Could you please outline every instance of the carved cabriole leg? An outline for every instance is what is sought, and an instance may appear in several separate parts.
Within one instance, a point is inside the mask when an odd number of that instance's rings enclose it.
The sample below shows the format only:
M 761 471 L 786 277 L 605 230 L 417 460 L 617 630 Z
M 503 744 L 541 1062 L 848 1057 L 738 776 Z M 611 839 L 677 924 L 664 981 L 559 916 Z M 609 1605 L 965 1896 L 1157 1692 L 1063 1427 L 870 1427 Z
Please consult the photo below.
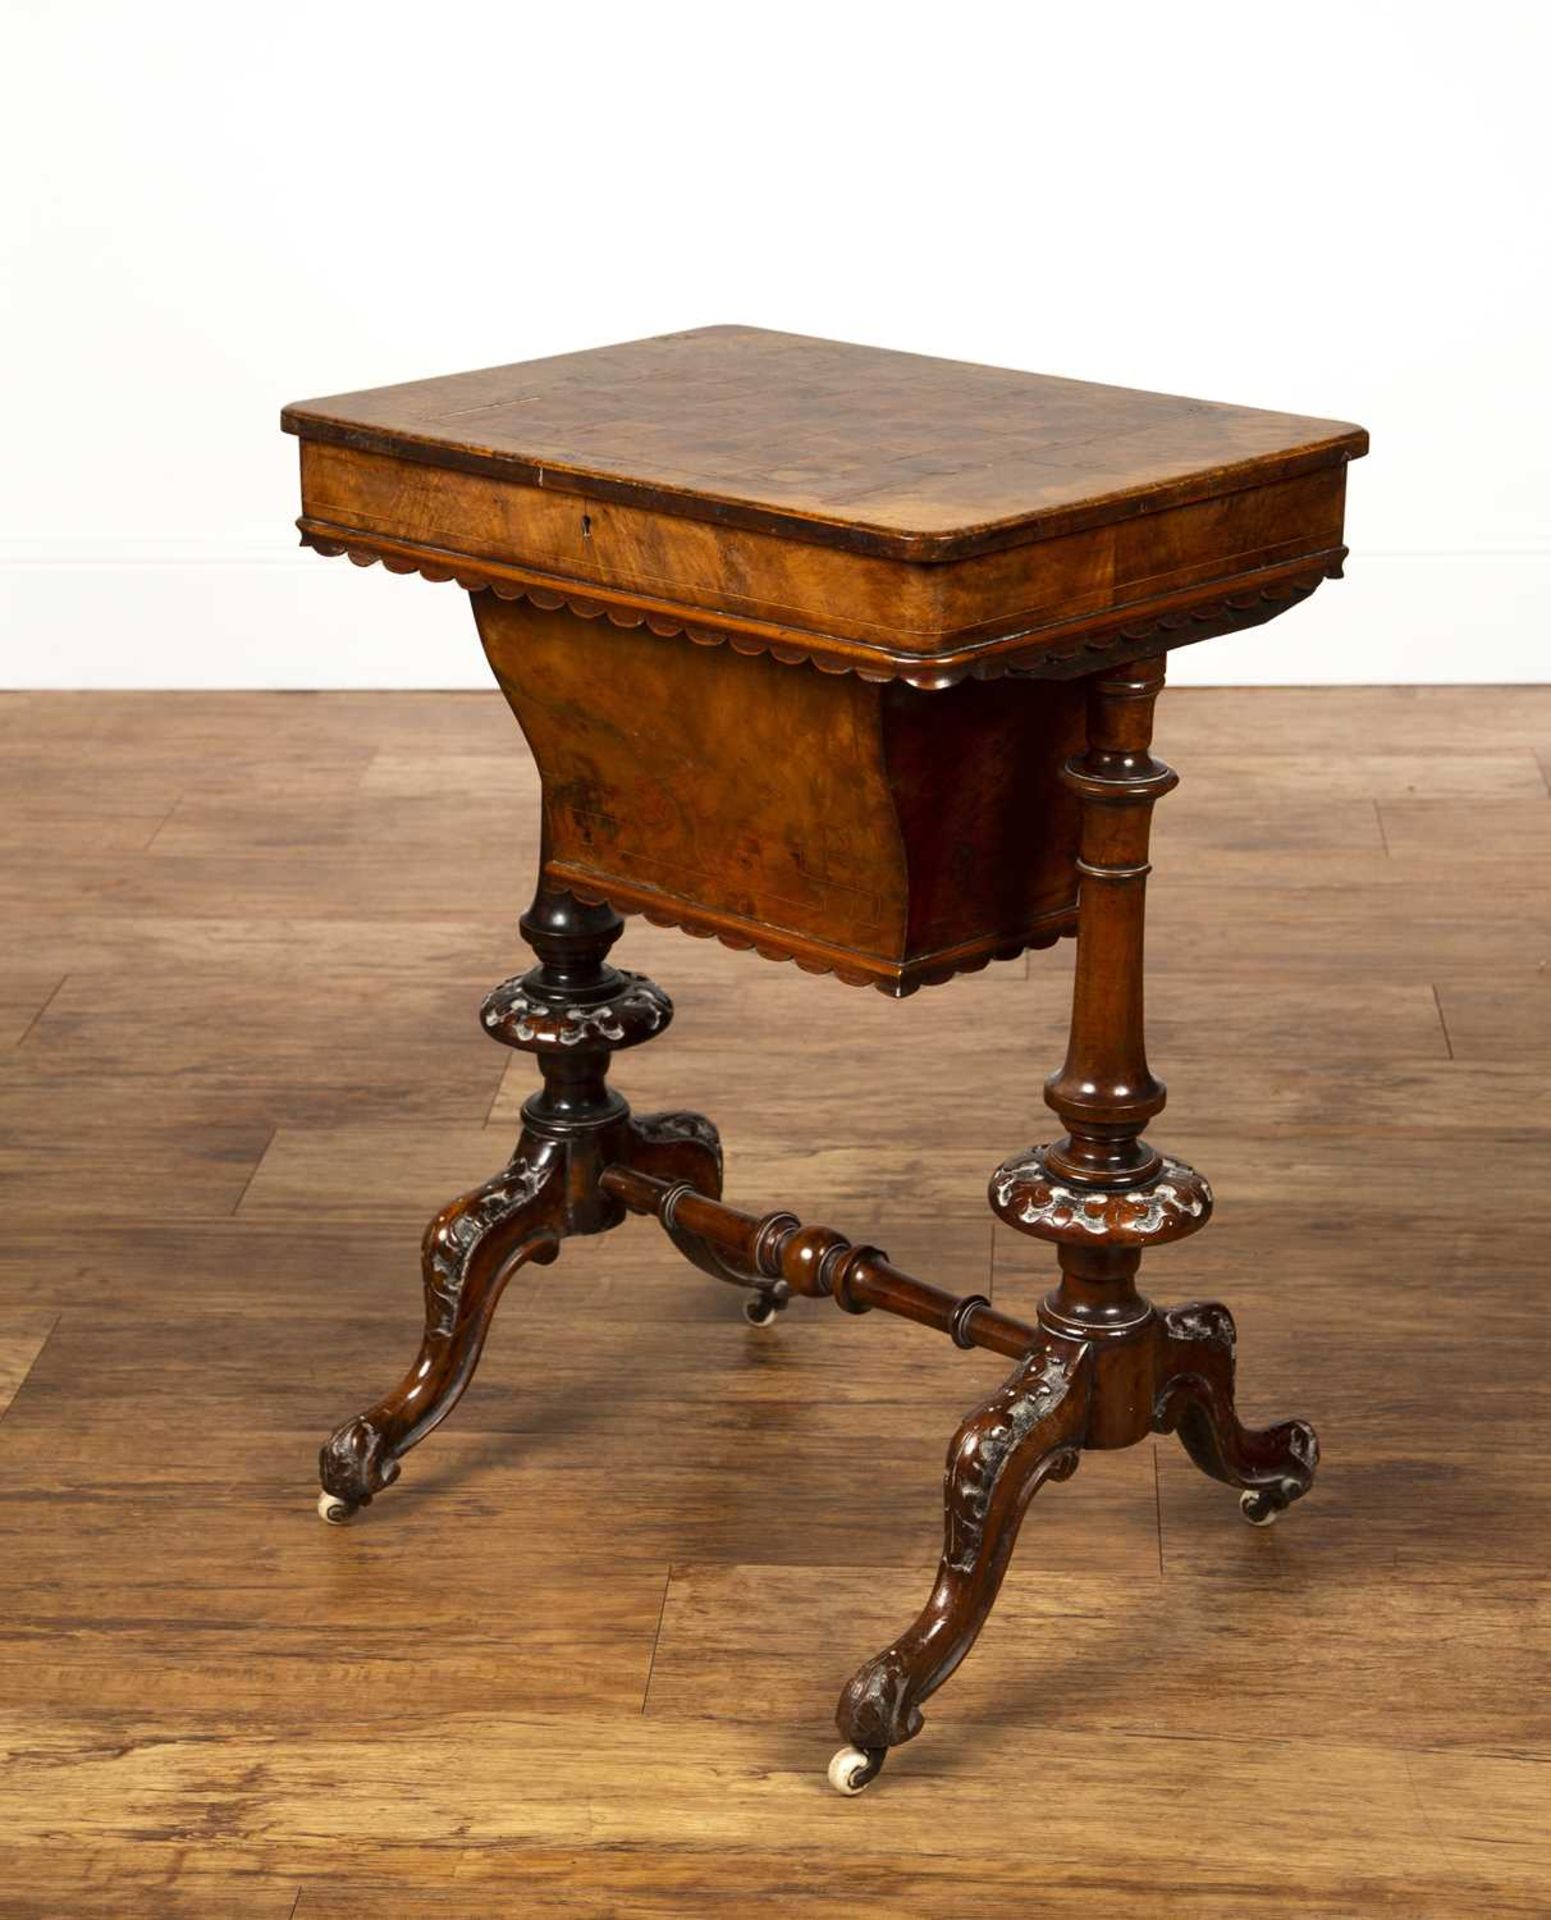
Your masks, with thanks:
M 843 1691 L 835 1720 L 848 1744 L 831 1760 L 830 1781 L 843 1792 L 857 1793 L 877 1775 L 888 1749 L 912 1738 L 922 1728 L 921 1703 L 946 1681 L 971 1649 L 997 1595 L 1028 1503 L 1045 1480 L 1068 1478 L 1076 1469 L 1088 1422 L 1092 1384 L 1092 1349 L 1085 1343 L 1047 1336 L 1040 1339 L 998 1392 L 964 1421 L 949 1448 L 944 1481 L 945 1515 L 944 1546 L 934 1589 L 916 1621 L 894 1643 L 859 1669 Z
M 544 1084 L 524 1105 L 522 1137 L 507 1169 L 444 1208 L 428 1227 L 422 1250 L 426 1327 L 418 1357 L 400 1384 L 380 1402 L 339 1429 L 321 1449 L 319 1510 L 328 1521 L 344 1521 L 399 1476 L 401 1457 L 446 1418 L 473 1377 L 496 1305 L 508 1280 L 526 1262 L 553 1260 L 565 1235 L 604 1232 L 623 1220 L 625 1209 L 600 1185 L 604 1166 L 620 1162 L 718 1194 L 722 1157 L 714 1128 L 697 1114 L 668 1114 L 635 1118 L 606 1079 L 611 1054 L 650 1038 L 671 1021 L 672 1003 L 651 981 L 608 965 L 607 955 L 623 926 L 615 913 L 542 888 L 522 927 L 540 962 L 525 975 L 502 982 L 485 1000 L 480 1018 L 493 1039 L 536 1055 Z
M 1160 1388 L 1154 1412 L 1154 1428 L 1161 1432 L 1177 1432 L 1192 1460 L 1211 1477 L 1241 1490 L 1241 1508 L 1254 1525 L 1267 1525 L 1310 1489 L 1319 1460 L 1318 1440 L 1311 1425 L 1297 1418 L 1263 1430 L 1246 1429 L 1238 1420 L 1234 1396 L 1236 1330 L 1229 1309 L 1217 1303 L 1196 1303 L 1165 1310 L 1161 1315 Z
M 342 1523 L 400 1476 L 400 1457 L 439 1424 L 454 1407 L 475 1371 L 493 1312 L 508 1279 L 528 1260 L 553 1261 L 564 1229 L 563 1155 L 550 1143 L 525 1138 L 506 1170 L 445 1207 L 429 1226 L 421 1249 L 426 1321 L 420 1353 L 410 1371 L 385 1399 L 339 1428 L 321 1449 L 319 1512 L 329 1522 Z

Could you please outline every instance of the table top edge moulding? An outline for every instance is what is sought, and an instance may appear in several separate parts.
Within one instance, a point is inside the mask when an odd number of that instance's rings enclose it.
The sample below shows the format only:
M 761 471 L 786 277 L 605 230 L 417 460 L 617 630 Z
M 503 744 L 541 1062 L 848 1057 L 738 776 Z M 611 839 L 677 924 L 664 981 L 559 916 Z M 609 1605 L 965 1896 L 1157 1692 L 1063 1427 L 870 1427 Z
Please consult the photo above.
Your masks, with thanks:
M 532 361 L 292 403 L 282 410 L 282 428 L 302 437 L 651 506 L 709 520 L 927 564 L 961 558 L 1344 462 L 1367 453 L 1368 434 L 1355 424 L 1004 369 L 745 326 L 718 325 Z M 945 477 L 955 471 L 976 490 L 967 501 L 935 500 L 906 484 L 919 476 L 919 444 L 894 460 L 909 462 L 899 478 L 872 468 L 863 487 L 824 493 L 805 467 L 802 481 L 782 482 L 781 416 L 760 423 L 760 440 L 721 465 L 721 483 L 677 441 L 662 436 L 631 460 L 569 453 L 566 395 L 582 382 L 612 377 L 640 409 L 661 409 L 669 422 L 680 412 L 686 392 L 708 385 L 701 358 L 711 345 L 747 395 L 754 379 L 789 421 L 807 403 L 832 400 L 829 384 L 841 379 L 859 427 L 875 429 L 905 393 L 917 404 L 921 382 L 934 381 L 951 407 L 962 384 L 982 402 L 1045 404 L 1046 411 L 1010 436 L 1009 458 L 1064 456 L 1045 481 L 1052 496 L 989 510 L 997 476 L 982 440 L 933 450 Z M 1133 471 L 1106 486 L 1094 484 L 1095 464 L 1083 461 L 1085 423 L 1062 441 L 1046 422 L 1058 398 L 1069 417 L 1086 401 L 1152 413 L 1122 416 L 1122 429 L 1143 442 Z M 1184 420 L 1238 432 L 1218 460 L 1148 459 L 1147 431 Z M 880 369 L 890 380 L 881 393 L 855 392 L 856 377 Z M 683 367 L 651 357 L 677 351 Z M 534 399 L 550 403 L 535 420 Z
M 511 367 L 296 404 L 281 423 L 302 439 L 303 541 L 317 550 L 494 593 L 798 664 L 934 689 L 1011 672 L 1063 677 L 1155 645 L 1174 646 L 1263 621 L 1340 571 L 1345 465 L 1367 449 L 1363 430 L 1334 422 L 955 363 L 745 328 L 712 328 Z M 848 488 L 823 481 L 831 467 L 847 475 Z

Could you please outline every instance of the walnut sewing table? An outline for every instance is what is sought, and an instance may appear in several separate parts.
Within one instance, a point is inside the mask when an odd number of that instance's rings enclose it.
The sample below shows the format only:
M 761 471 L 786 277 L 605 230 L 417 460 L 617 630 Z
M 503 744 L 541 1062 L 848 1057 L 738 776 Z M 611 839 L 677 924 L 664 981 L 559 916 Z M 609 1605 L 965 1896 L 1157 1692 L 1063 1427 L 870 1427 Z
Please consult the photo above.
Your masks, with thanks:
M 767 1325 L 795 1293 L 893 1313 L 1015 1362 L 1006 1383 L 964 1419 L 947 1454 L 945 1542 L 936 1584 L 919 1618 L 844 1687 L 831 1781 L 857 1792 L 922 1724 L 921 1704 L 967 1654 L 993 1602 L 1030 1496 L 1074 1471 L 1082 1453 L 1169 1431 L 1264 1524 L 1310 1488 L 1318 1446 L 1304 1421 L 1247 1431 L 1234 1411 L 1234 1323 L 1217 1303 L 1156 1310 L 1136 1289 L 1142 1250 L 1197 1232 L 1213 1206 L 1205 1179 L 1142 1137 L 1166 1099 L 1143 1046 L 1143 916 L 1151 809 L 1177 777 L 1148 750 L 1167 650 L 1272 619 L 1341 571 L 1345 464 L 1367 450 L 1362 430 L 1339 423 L 898 354 L 741 327 L 720 327 L 297 405 L 282 420 L 300 438 L 304 544 L 467 588 L 489 662 L 535 755 L 544 789 L 537 898 L 520 923 L 539 964 L 491 991 L 481 1015 L 492 1039 L 533 1054 L 541 1077 L 510 1164 L 437 1214 L 422 1242 L 425 1336 L 410 1373 L 322 1447 L 320 1511 L 343 1521 L 397 1478 L 403 1456 L 450 1412 L 472 1375 L 501 1290 L 518 1268 L 637 1213 L 654 1215 L 691 1263 L 744 1289 L 750 1321 Z M 756 1217 L 724 1205 L 717 1130 L 697 1113 L 635 1115 L 606 1079 L 612 1055 L 660 1033 L 673 1011 L 661 988 L 608 962 L 626 911 L 897 996 L 1077 934 L 1070 1049 L 1044 1093 L 1065 1131 L 993 1172 L 989 1203 L 1007 1224 L 1054 1245 L 1060 1278 L 1031 1325 L 908 1276 L 874 1249 L 780 1211 Z

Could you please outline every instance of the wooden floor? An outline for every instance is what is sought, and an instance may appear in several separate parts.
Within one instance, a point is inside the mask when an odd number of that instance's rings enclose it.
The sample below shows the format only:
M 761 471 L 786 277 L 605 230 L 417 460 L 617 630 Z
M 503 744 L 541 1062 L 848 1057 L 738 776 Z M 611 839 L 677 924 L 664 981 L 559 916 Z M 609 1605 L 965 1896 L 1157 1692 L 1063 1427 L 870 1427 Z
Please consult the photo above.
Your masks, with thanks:
M 514 928 L 535 865 L 535 776 L 495 695 L 0 697 L 0 1356 L 3 1633 L 0 1912 L 339 1920 L 505 1915 L 1543 1915 L 1551 1910 L 1551 1398 L 1543 1318 L 1551 1228 L 1551 690 L 1174 692 L 1160 708 L 1160 749 L 1186 776 L 1159 812 L 1150 948 L 1152 1053 L 1173 1097 L 1153 1136 L 1209 1173 L 1220 1203 L 1211 1231 L 1147 1262 L 1157 1298 L 1226 1297 L 1240 1320 L 1242 1410 L 1317 1421 L 1326 1458 L 1314 1495 L 1274 1531 L 1255 1531 L 1171 1441 L 1096 1457 L 1037 1501 L 992 1625 L 874 1791 L 844 1802 L 823 1785 L 839 1685 L 917 1610 L 936 1564 L 943 1446 L 1000 1367 L 909 1326 L 801 1302 L 765 1335 L 641 1222 L 516 1281 L 467 1401 L 354 1528 L 326 1529 L 313 1514 L 316 1444 L 399 1375 L 418 1339 L 417 1235 L 438 1204 L 503 1163 L 532 1067 L 483 1038 L 474 1014 L 485 988 L 526 961 Z M 619 953 L 677 996 L 673 1031 L 620 1064 L 627 1094 L 713 1113 L 730 1150 L 728 1196 L 872 1237 L 920 1274 L 1030 1314 L 1046 1281 L 1041 1250 L 991 1227 L 983 1187 L 996 1162 L 1049 1130 L 1039 1083 L 1061 1055 L 1070 952 L 1002 966 L 898 1004 L 633 922 Z M 929 1104 L 949 1100 L 953 1146 L 936 1148 Z

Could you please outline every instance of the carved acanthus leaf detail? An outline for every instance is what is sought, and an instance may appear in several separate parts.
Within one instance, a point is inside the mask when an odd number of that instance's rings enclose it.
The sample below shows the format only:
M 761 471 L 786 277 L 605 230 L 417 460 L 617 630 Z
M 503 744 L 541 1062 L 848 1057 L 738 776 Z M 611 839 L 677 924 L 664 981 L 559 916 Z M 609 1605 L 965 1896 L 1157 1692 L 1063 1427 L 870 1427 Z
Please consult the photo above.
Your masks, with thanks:
M 323 1444 L 319 1459 L 321 1486 L 351 1509 L 369 1504 L 373 1496 L 399 1477 L 399 1463 L 388 1450 L 386 1437 L 370 1419 L 363 1415 L 348 1421 Z
M 922 1727 L 922 1716 L 913 1697 L 915 1678 L 903 1651 L 892 1646 L 866 1664 L 849 1681 L 842 1695 L 836 1718 L 847 1738 L 860 1748 L 891 1747 L 912 1738 Z
M 681 1141 L 692 1141 L 706 1148 L 716 1155 L 720 1165 L 721 1143 L 718 1131 L 712 1122 L 700 1113 L 688 1110 L 676 1110 L 635 1116 L 635 1125 L 644 1138 L 657 1145 Z
M 1311 1481 L 1319 1463 L 1320 1451 L 1317 1436 L 1312 1426 L 1302 1421 L 1294 1421 L 1289 1424 L 1287 1439 L 1288 1452 L 1303 1466 Z
M 1092 1240 L 1122 1245 L 1154 1244 L 1183 1237 L 1204 1225 L 1212 1209 L 1212 1193 L 1205 1178 L 1184 1163 L 1164 1157 L 1158 1173 L 1144 1185 L 1121 1189 L 1085 1187 L 1063 1181 L 1049 1170 L 1046 1148 L 1037 1147 L 998 1169 L 989 1186 L 993 1207 L 1007 1223 L 1042 1238 L 1076 1245 Z
M 486 996 L 480 1015 L 486 1029 L 506 1044 L 528 1050 L 569 1049 L 586 1044 L 605 1045 L 616 1051 L 638 1043 L 663 1029 L 672 1018 L 672 1002 L 662 989 L 640 973 L 617 969 L 618 987 L 606 1000 L 591 1002 L 550 1000 L 532 990 L 526 976 L 516 976 L 501 983 Z
M 714 1125 L 701 1114 L 683 1109 L 661 1112 L 631 1115 L 628 1123 L 631 1137 L 628 1155 L 631 1164 L 649 1175 L 715 1197 L 721 1196 L 723 1161 L 720 1137 Z M 729 1277 L 718 1268 L 714 1269 L 717 1278 Z
M 518 1158 L 499 1176 L 472 1194 L 450 1218 L 443 1219 L 430 1235 L 425 1266 L 427 1290 L 435 1310 L 428 1315 L 428 1334 L 449 1335 L 455 1322 L 462 1293 L 475 1252 L 493 1230 L 530 1204 L 550 1178 L 553 1170 Z
M 959 1572 L 971 1572 L 982 1545 L 986 1519 L 999 1480 L 1013 1454 L 1041 1422 L 1059 1406 L 1069 1392 L 1082 1350 L 1046 1349 L 1036 1363 L 1025 1363 L 962 1431 L 956 1442 L 945 1477 L 946 1511 L 945 1564 Z M 1065 1465 L 1053 1456 L 1041 1478 Z M 1065 1472 L 1076 1466 L 1075 1452 Z
M 1218 1303 L 1195 1303 L 1183 1306 L 1164 1309 L 1162 1313 L 1163 1329 L 1166 1337 L 1177 1340 L 1198 1340 L 1211 1341 L 1224 1347 L 1231 1356 L 1235 1352 L 1236 1330 L 1230 1310 Z

